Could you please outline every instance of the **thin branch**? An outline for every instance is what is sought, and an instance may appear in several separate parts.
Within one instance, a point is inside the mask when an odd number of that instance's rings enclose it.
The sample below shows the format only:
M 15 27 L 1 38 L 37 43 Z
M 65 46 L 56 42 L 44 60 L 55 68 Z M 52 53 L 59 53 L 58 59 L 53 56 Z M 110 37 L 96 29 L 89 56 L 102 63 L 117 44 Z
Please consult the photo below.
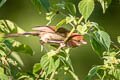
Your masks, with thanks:
M 39 80 L 40 77 L 43 72 L 42 70 L 41 70 L 38 76 L 35 80 Z
M 65 44 L 72 34 L 75 30 L 75 26 L 71 23 L 70 24 L 73 28 L 72 29 L 68 35 L 65 39 L 63 43 L 64 44 Z M 62 46 L 59 46 L 57 50 L 56 49 L 56 54 L 61 50 Z M 79 23 L 82 21 L 83 17 L 82 16 L 79 20 Z
M 75 27 L 73 27 L 73 28 L 66 38 L 65 39 L 63 43 L 64 45 L 66 43 L 69 38 L 75 30 Z M 63 46 L 59 46 L 57 50 L 56 49 L 56 54 L 59 52 L 62 47 Z

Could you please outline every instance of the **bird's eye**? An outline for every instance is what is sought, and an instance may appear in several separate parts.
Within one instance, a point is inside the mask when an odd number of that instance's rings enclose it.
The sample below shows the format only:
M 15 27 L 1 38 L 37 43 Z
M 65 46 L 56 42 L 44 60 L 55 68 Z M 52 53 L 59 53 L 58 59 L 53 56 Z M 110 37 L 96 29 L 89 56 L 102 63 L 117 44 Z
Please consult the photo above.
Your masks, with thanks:
M 80 40 L 77 40 L 77 42 L 80 42 Z

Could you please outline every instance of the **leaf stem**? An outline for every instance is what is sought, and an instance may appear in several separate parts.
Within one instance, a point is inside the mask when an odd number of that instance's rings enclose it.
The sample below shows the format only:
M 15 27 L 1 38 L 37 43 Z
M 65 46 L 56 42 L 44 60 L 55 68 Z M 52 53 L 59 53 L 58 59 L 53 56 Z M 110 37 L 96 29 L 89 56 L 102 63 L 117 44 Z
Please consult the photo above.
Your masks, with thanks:
M 83 16 L 78 20 L 78 24 L 80 24 L 83 19 Z
M 43 72 L 42 70 L 41 70 L 38 76 L 35 80 L 39 80 L 40 77 Z
M 50 80 L 52 80 L 54 78 L 55 72 L 56 71 L 53 71 L 50 77 Z

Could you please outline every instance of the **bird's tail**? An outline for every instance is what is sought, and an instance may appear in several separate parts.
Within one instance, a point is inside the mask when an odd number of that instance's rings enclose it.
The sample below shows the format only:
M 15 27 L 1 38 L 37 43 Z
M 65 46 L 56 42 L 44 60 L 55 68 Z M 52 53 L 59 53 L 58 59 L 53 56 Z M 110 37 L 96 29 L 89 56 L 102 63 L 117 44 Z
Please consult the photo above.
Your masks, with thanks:
M 37 36 L 39 35 L 39 32 L 26 32 L 22 33 L 15 33 L 6 35 L 5 38 L 16 37 L 24 36 L 28 35 Z

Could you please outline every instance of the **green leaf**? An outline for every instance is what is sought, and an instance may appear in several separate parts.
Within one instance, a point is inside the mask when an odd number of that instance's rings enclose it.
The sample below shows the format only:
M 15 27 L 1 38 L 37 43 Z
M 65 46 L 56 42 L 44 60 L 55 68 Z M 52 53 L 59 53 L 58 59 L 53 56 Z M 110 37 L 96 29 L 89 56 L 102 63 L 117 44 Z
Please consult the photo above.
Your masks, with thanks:
M 88 75 L 85 80 L 91 80 L 91 79 L 97 72 L 100 68 L 99 66 L 97 66 L 93 67 L 89 72 Z
M 60 61 L 59 59 L 54 59 L 54 53 L 56 52 L 53 51 L 51 51 L 46 54 L 47 55 L 42 56 L 41 61 L 40 59 L 40 63 L 42 68 L 46 73 L 48 75 L 52 72 L 54 71 L 59 67 Z
M 75 17 L 71 16 L 70 17 L 66 17 L 66 24 L 71 23 L 73 21 L 75 21 Z
M 0 5 L 1 8 L 3 5 L 3 3 L 4 5 L 7 0 L 1 0 Z
M 49 0 L 39 0 L 41 4 L 47 11 L 48 13 L 50 8 L 50 4 Z
M 55 69 L 57 69 L 59 67 L 60 63 L 60 59 L 58 58 L 55 62 Z
M 103 31 L 98 31 L 98 35 L 99 33 L 98 38 L 105 48 L 109 51 L 110 46 L 111 44 L 111 40 L 109 35 L 107 35 L 109 34 Z
M 64 55 L 65 53 L 61 53 L 63 52 L 59 53 L 58 58 L 59 56 L 60 61 L 64 64 L 62 65 L 65 66 L 69 68 L 69 70 L 74 71 L 71 60 L 69 60 L 71 59 L 67 57 L 69 56 Z M 67 54 L 68 53 L 66 53 L 66 54 Z M 69 59 L 66 59 L 67 58 Z
M 106 9 L 108 8 L 112 1 L 113 0 L 98 0 L 98 3 L 99 1 L 103 9 L 103 13 L 105 13 Z
M 94 0 L 83 0 L 81 1 L 80 1 L 78 5 L 79 11 L 85 19 L 86 22 L 87 20 L 93 11 L 94 9 Z
M 10 33 L 17 33 L 26 32 L 23 30 L 15 24 L 12 22 L 8 20 L 0 20 L 0 32 L 7 34 Z
M 41 64 L 40 63 L 36 63 L 33 67 L 33 73 L 38 72 L 41 68 Z
M 79 34 L 83 35 L 87 33 L 87 25 L 83 25 L 82 27 L 82 25 L 78 25 L 77 28 L 77 30 L 81 33 Z
M 56 26 L 56 32 L 58 30 L 60 26 L 64 24 L 66 21 L 66 19 L 64 19 L 60 21 Z
M 117 39 L 118 43 L 120 43 L 120 36 L 118 36 Z
M 0 72 L 3 73 L 4 73 L 4 69 L 1 67 L 0 68 Z
M 96 37 L 92 34 L 88 35 L 90 36 L 90 41 L 93 51 L 95 51 L 100 58 L 101 55 L 103 50 L 101 44 L 97 41 Z
M 41 6 L 41 2 L 40 4 L 39 0 L 32 0 L 32 2 L 36 7 L 37 8 L 40 10 Z
M 47 71 L 47 75 L 53 72 L 54 70 L 55 72 L 55 63 L 53 58 L 52 56 L 49 60 L 48 70 Z
M 9 80 L 9 79 L 7 75 L 5 75 L 4 70 L 1 66 L 0 68 L 0 80 Z
M 70 2 L 66 2 L 65 5 L 69 12 L 73 15 L 77 14 L 76 13 L 76 8 L 74 4 Z
M 63 1 L 54 5 L 57 7 L 63 9 L 65 9 L 65 2 Z
M 20 42 L 13 40 L 5 40 L 4 42 L 8 47 L 9 49 L 16 52 L 21 53 L 32 55 L 33 55 L 33 51 L 28 45 L 20 43 Z
M 48 13 L 50 9 L 50 4 L 49 0 L 32 0 L 33 4 L 39 9 L 41 8 L 41 5 L 45 8 Z

